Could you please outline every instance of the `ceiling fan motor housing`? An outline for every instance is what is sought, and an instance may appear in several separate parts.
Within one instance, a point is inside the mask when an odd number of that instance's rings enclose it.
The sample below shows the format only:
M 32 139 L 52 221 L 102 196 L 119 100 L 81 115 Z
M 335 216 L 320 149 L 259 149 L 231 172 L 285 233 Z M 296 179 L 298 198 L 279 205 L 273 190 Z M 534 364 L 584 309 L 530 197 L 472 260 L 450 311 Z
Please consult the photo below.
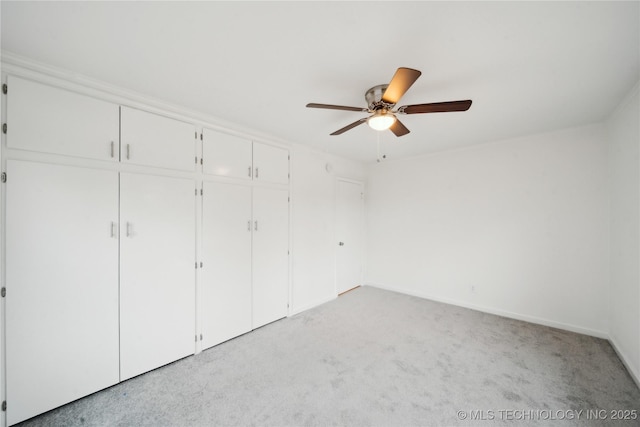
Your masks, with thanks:
M 365 93 L 365 98 L 368 105 L 369 110 L 374 111 L 378 110 L 383 109 L 391 110 L 395 104 L 390 104 L 382 101 L 382 97 L 386 90 L 389 85 L 387 84 L 381 84 L 383 85 L 378 85 L 371 88 Z

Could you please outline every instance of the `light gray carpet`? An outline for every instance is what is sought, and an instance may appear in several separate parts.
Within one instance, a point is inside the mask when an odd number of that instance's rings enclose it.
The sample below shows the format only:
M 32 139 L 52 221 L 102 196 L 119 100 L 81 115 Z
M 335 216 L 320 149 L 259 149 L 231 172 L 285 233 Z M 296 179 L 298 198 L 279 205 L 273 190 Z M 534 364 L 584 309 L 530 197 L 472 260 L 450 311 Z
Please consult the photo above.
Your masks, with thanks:
M 640 421 L 611 421 L 611 410 L 640 410 L 640 392 L 607 341 L 364 286 L 329 303 L 272 324 L 218 346 L 67 405 L 23 423 L 27 426 L 220 426 L 224 425 L 261 426 L 528 426 L 638 426 Z M 587 410 L 606 410 L 592 413 L 589 421 Z

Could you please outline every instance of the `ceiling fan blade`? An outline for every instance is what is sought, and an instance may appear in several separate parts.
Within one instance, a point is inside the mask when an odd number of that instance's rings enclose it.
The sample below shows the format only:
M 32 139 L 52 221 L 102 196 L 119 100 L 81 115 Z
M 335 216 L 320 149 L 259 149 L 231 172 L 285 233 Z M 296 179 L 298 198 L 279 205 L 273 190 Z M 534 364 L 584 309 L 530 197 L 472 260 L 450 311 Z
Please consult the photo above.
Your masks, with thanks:
M 406 128 L 396 117 L 396 120 L 392 126 L 389 129 L 398 137 L 405 135 L 411 132 L 408 130 L 410 129 Z
M 394 75 L 382 97 L 383 101 L 390 104 L 396 104 L 410 87 L 420 76 L 421 72 L 417 70 L 408 68 L 400 67 Z
M 339 135 L 363 123 L 367 121 L 367 118 L 363 118 L 346 126 L 330 134 L 331 136 Z
M 325 104 L 312 103 L 308 103 L 305 107 L 311 108 L 332 109 L 337 110 L 341 110 L 361 112 L 367 112 L 368 110 L 367 108 L 355 107 L 335 105 Z
M 455 101 L 421 104 L 403 106 L 398 109 L 398 112 L 406 114 L 431 113 L 442 112 L 467 111 L 473 102 L 470 100 L 463 100 L 461 101 Z

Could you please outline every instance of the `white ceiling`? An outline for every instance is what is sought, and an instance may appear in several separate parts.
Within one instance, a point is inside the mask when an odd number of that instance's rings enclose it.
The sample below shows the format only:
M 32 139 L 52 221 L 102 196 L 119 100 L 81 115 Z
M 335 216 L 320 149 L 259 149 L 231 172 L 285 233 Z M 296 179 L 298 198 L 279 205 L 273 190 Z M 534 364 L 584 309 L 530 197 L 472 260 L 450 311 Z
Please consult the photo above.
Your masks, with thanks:
M 604 119 L 634 86 L 640 77 L 640 2 L 297 2 L 0 2 L 3 50 L 214 116 L 219 119 L 287 141 L 306 144 L 353 159 L 370 162 L 376 159 L 376 142 L 379 134 L 383 151 L 391 159 L 595 122 Z M 308 101 L 365 107 L 364 92 L 374 85 L 387 83 L 399 66 L 421 69 L 422 75 L 398 105 L 466 99 L 474 100 L 468 112 L 400 116 L 412 133 L 398 139 L 390 132 L 377 133 L 364 124 L 338 137 L 329 134 L 365 115 L 361 113 L 304 108 Z

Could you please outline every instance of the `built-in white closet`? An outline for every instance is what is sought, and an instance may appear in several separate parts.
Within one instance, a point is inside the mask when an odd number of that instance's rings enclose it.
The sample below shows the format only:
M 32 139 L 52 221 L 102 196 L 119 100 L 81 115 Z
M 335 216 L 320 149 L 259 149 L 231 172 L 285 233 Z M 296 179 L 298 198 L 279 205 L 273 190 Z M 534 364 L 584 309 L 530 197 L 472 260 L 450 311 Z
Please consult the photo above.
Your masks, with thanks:
M 62 88 L 11 75 L 7 79 L 6 187 L 6 380 L 7 422 L 11 425 L 114 384 L 192 354 L 288 315 L 289 224 L 289 154 L 286 148 L 214 131 L 190 121 L 147 111 L 139 104 L 130 106 Z
M 202 252 L 203 266 L 201 283 L 203 348 L 209 347 L 286 316 L 288 305 L 288 215 L 289 195 L 287 187 L 289 176 L 287 150 L 208 129 L 203 129 L 203 231 Z

